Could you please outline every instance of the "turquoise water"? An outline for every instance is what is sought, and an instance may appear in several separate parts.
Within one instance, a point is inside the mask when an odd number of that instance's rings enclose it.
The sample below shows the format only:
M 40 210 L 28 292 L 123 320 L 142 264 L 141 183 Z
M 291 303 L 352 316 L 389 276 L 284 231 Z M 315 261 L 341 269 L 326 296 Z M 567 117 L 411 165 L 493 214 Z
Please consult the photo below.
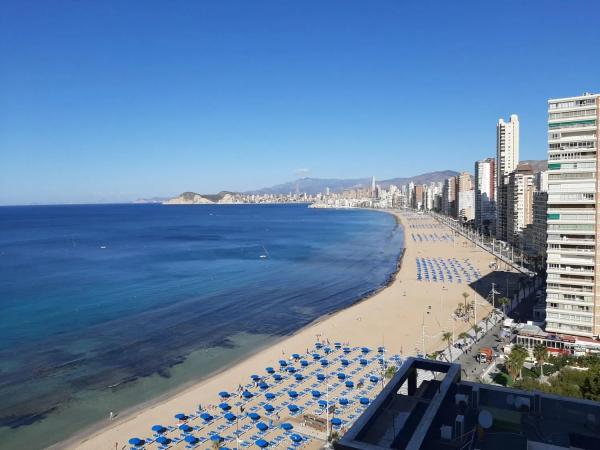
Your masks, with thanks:
M 305 205 L 229 205 L 207 206 L 120 205 L 85 205 L 75 206 L 0 207 L 0 330 L 0 448 L 39 448 L 66 437 L 116 411 L 141 403 L 207 374 L 284 335 L 292 333 L 322 315 L 349 305 L 386 283 L 396 267 L 402 244 L 402 231 L 392 216 L 373 211 L 308 209 Z

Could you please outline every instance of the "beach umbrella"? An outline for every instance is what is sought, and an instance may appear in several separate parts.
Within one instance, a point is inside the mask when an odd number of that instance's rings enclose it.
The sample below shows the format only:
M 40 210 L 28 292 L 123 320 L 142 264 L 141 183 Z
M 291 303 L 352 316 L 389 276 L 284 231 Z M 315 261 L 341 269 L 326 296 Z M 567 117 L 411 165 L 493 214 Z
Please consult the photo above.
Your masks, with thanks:
M 182 413 L 179 413 L 174 416 L 174 417 L 179 420 L 183 421 L 189 419 L 187 418 L 189 417 Z
M 318 341 L 315 345 L 315 346 L 317 349 L 321 349 L 323 346 L 323 344 L 319 342 Z
M 287 361 L 283 360 L 279 360 L 279 364 L 282 368 L 283 367 L 287 366 Z
M 323 367 L 328 366 L 329 362 L 328 364 L 328 360 L 324 359 L 323 358 L 320 362 Z
M 139 438 L 135 437 L 128 440 L 129 444 L 137 447 L 139 446 L 143 446 L 145 443 L 145 441 Z
M 317 353 L 315 353 L 312 355 L 314 360 L 319 360 L 321 357 L 321 355 Z
M 310 363 L 306 360 L 301 360 L 300 363 L 302 367 L 307 367 L 309 364 Z
M 263 439 L 259 439 L 255 441 L 255 443 L 258 447 L 263 448 L 267 447 L 269 445 L 268 441 L 267 441 Z
M 270 392 L 265 394 L 265 399 L 270 400 L 274 399 L 276 396 L 272 393 Z
M 260 375 L 254 374 L 250 376 L 253 381 L 257 381 L 261 379 Z
M 267 373 L 271 374 L 275 373 L 275 371 L 273 367 L 266 367 L 266 369 L 265 369 Z
M 253 395 L 250 391 L 246 390 L 242 394 L 244 398 L 248 399 L 253 397 Z
M 330 354 L 331 353 L 331 349 L 330 347 L 326 347 L 325 346 L 324 351 L 326 354 Z
M 341 348 L 341 344 L 340 342 L 336 342 L 335 341 L 334 346 L 336 349 L 340 349 Z
M 249 414 L 248 413 L 248 417 L 253 421 L 259 420 L 261 416 L 258 414 L 254 412 L 253 412 Z
M 319 406 L 323 408 L 325 408 L 327 405 L 327 401 L 325 400 L 319 400 L 318 403 Z
M 304 376 L 302 374 L 298 373 L 296 375 L 295 373 L 295 378 L 298 382 L 299 381 L 303 380 Z
M 219 396 L 224 399 L 230 397 L 230 394 L 226 391 L 221 391 L 220 393 L 219 391 Z
M 187 436 L 183 439 L 190 444 L 194 444 L 198 442 L 199 440 L 197 437 L 190 435 Z
M 345 385 L 348 388 L 352 388 L 354 387 L 354 383 L 351 381 L 347 381 L 346 380 Z
M 219 404 L 219 407 L 224 411 L 228 411 L 232 408 L 231 407 L 228 403 L 224 402 L 223 402 Z
M 200 416 L 200 418 L 207 422 L 213 420 L 213 416 L 208 413 L 202 413 Z
M 347 366 L 349 365 L 349 361 L 346 359 L 341 359 L 341 362 L 342 366 Z
M 231 422 L 235 421 L 237 417 L 232 413 L 228 413 L 224 415 L 224 418 L 230 422 Z
M 372 375 L 371 377 L 370 375 L 370 381 L 374 383 L 377 383 L 379 380 L 380 379 L 376 376 Z
M 167 430 L 164 426 L 160 425 L 153 425 L 151 429 L 156 433 L 158 434 L 162 434 L 166 432 Z
M 324 381 L 325 379 L 325 375 L 320 373 L 318 374 L 317 375 L 317 380 L 320 381 Z
M 181 431 L 186 432 L 190 432 L 194 429 L 189 425 L 187 424 L 183 424 L 178 427 Z
M 256 424 L 256 428 L 263 432 L 269 429 L 268 425 L 263 422 L 259 422 Z
M 290 438 L 291 440 L 296 443 L 301 442 L 303 440 L 302 436 L 296 433 L 292 434 L 291 433 Z
M 292 358 L 296 359 L 296 360 L 300 359 L 301 356 L 297 353 L 293 353 L 295 354 L 292 354 Z
M 274 376 L 273 374 L 273 379 L 276 381 L 280 381 L 282 380 L 282 376 L 279 374 L 275 374 Z
M 344 347 L 343 350 L 343 352 L 347 354 L 351 352 L 351 349 L 348 347 Z
M 299 411 L 299 407 L 297 405 L 293 404 L 288 404 L 287 407 L 289 411 L 293 413 Z
M 287 368 L 288 372 L 291 373 L 295 373 L 296 371 L 296 369 L 292 366 L 291 366 Z
M 368 361 L 365 359 L 360 359 L 360 364 L 364 366 L 364 365 L 368 365 Z
M 361 397 L 359 401 L 360 401 L 360 404 L 365 405 L 369 404 L 369 399 L 366 397 Z
M 319 398 L 321 396 L 321 392 L 317 390 L 312 390 L 312 392 L 311 393 L 314 398 Z
M 341 419 L 336 417 L 331 419 L 331 424 L 334 426 L 340 426 L 342 423 Z
M 219 434 L 213 434 L 210 436 L 210 440 L 213 442 L 219 442 L 223 439 L 222 438 Z
M 165 436 L 159 436 L 155 441 L 160 444 L 163 445 L 168 445 L 171 441 L 171 439 L 170 439 Z
M 294 428 L 292 424 L 287 422 L 285 422 L 280 425 L 283 430 L 288 431 L 292 430 Z
M 298 396 L 298 395 L 297 391 L 293 390 L 289 390 L 291 391 L 288 391 L 288 394 L 290 398 L 297 398 Z
M 261 381 L 258 386 L 261 390 L 264 390 L 268 388 L 269 386 L 268 384 L 263 381 Z
M 340 372 L 337 375 L 338 379 L 343 380 L 347 377 L 346 376 L 344 373 Z
M 361 350 L 362 353 L 365 354 L 369 353 L 370 351 L 371 350 L 367 347 L 362 347 Z
M 381 346 L 379 348 L 378 346 L 378 351 L 379 353 L 383 353 L 385 352 L 385 348 Z
M 342 405 L 348 405 L 348 399 L 343 397 L 339 399 L 339 403 Z
M 274 407 L 270 404 L 265 404 L 263 407 L 266 412 L 269 413 L 274 411 Z

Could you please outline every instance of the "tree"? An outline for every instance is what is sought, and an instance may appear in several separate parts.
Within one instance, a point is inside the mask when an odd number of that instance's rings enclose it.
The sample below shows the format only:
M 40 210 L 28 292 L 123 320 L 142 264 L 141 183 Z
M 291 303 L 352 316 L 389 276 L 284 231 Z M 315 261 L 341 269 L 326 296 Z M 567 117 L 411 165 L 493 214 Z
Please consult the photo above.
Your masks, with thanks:
M 466 344 L 467 339 L 469 339 L 471 338 L 470 334 L 466 332 L 463 332 L 458 335 L 458 338 L 463 340 Z
M 533 351 L 533 355 L 536 361 L 540 368 L 540 377 L 543 377 L 543 366 L 544 362 L 548 360 L 548 350 L 546 346 L 540 343 L 534 346 Z
M 475 334 L 473 338 L 474 343 L 475 342 L 479 333 L 482 329 L 476 323 L 474 326 L 473 324 L 472 330 L 473 330 Z
M 442 339 L 447 345 L 448 353 L 448 357 L 451 362 L 452 358 L 451 348 L 452 340 L 452 333 L 448 331 L 444 331 L 442 335 Z
M 509 303 L 510 305 L 510 299 L 506 297 L 501 297 L 498 301 L 498 302 L 502 307 L 504 317 L 505 315 L 506 317 L 506 307 Z
M 528 352 L 526 348 L 518 344 L 514 345 L 507 359 L 506 363 L 506 367 L 510 374 L 514 381 L 515 380 L 522 377 L 522 369 L 526 360 L 528 356 Z
M 467 303 L 467 298 L 469 297 L 469 293 L 465 292 L 463 292 L 462 295 L 464 299 L 464 308 L 465 312 L 467 312 L 469 311 Z
M 390 379 L 392 378 L 397 371 L 398 370 L 396 366 L 389 366 L 386 370 L 385 374 L 385 378 Z

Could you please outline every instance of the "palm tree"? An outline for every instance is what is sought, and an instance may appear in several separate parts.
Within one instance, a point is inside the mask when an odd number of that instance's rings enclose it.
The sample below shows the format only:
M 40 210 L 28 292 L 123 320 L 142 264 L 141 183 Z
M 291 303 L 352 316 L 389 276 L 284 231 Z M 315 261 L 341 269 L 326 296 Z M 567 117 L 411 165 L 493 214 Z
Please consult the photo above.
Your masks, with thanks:
M 510 299 L 506 297 L 503 297 L 499 299 L 498 302 L 502 307 L 504 317 L 505 315 L 506 317 L 506 305 L 510 304 Z
M 461 304 L 459 304 L 456 309 L 455 311 L 455 315 L 458 317 L 461 317 L 463 313 L 463 305 Z
M 512 349 L 510 353 L 506 362 L 506 367 L 514 381 L 517 377 L 522 379 L 522 369 L 525 362 L 528 356 L 528 352 L 526 348 L 519 344 L 512 347 Z
M 464 299 L 464 309 L 466 313 L 468 311 L 467 300 L 468 296 L 469 298 L 469 293 L 465 292 L 463 292 L 462 295 Z
M 473 330 L 475 334 L 473 338 L 473 342 L 475 342 L 477 339 L 478 334 L 482 329 L 476 323 L 474 326 L 473 324 L 472 330 Z
M 452 341 L 452 333 L 448 331 L 444 331 L 442 335 L 442 340 L 447 343 L 448 353 L 448 357 L 451 363 L 452 359 L 451 347 Z
M 463 340 L 465 343 L 468 341 L 466 340 L 471 338 L 470 334 L 466 332 L 463 332 L 458 335 L 458 338 Z
M 548 359 L 548 350 L 546 346 L 540 343 L 534 346 L 533 351 L 533 355 L 536 361 L 540 368 L 540 377 L 543 377 L 543 366 L 544 362 Z

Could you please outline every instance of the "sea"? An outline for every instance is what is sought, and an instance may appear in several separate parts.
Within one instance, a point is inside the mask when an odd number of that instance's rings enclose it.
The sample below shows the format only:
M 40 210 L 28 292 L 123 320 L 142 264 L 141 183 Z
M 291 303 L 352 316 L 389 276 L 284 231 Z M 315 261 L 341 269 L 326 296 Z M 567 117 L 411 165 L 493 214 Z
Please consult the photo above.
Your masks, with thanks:
M 403 230 L 392 215 L 372 210 L 310 209 L 307 204 L 281 205 L 189 205 L 121 204 L 0 207 L 0 448 L 38 449 L 63 440 L 107 419 L 110 411 L 118 413 L 181 388 L 249 355 L 321 317 L 359 301 L 388 283 L 396 270 L 403 243 Z

